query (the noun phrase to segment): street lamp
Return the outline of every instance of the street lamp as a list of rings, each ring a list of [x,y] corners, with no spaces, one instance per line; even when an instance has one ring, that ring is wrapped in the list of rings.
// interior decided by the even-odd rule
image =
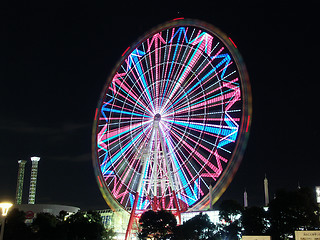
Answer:
[[[4,233],[5,221],[7,214],[10,208],[13,204],[8,202],[2,202],[1,204],[0,202],[0,207],[2,210],[2,219],[3,217],[2,222],[1,229],[0,240],[3,240]]]

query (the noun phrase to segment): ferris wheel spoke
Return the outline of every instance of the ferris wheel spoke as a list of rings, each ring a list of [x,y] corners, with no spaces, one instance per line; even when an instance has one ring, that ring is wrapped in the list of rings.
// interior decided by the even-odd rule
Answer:
[[[134,92],[127,87],[123,85],[116,85],[118,84],[114,83],[114,88],[116,88],[116,86],[119,90],[115,90],[115,89],[112,90],[118,94],[116,95],[121,97],[116,97],[115,96],[114,101],[122,102],[124,101],[120,99],[128,99],[126,100],[132,104],[127,103],[131,107],[135,106],[136,104],[137,108],[143,112],[148,109],[149,113],[152,113],[148,108],[144,101],[141,101],[139,97],[138,97],[139,95]],[[123,94],[119,92],[120,89],[124,94]],[[127,98],[128,97],[130,98]]]
[[[216,142],[220,135],[208,134],[211,141],[207,141],[202,135],[203,135],[201,131],[199,135],[192,134],[194,133],[189,132],[188,135],[185,136],[186,139],[192,142],[194,142],[194,144],[197,144],[200,140],[206,145],[211,147],[211,149],[200,144],[198,145],[200,146],[207,151],[207,152],[212,153],[212,149],[216,148],[217,146]],[[180,135],[180,139],[179,137],[180,140],[184,135],[180,128],[173,127],[172,131]],[[214,141],[213,143],[213,139],[217,139]]]
[[[152,110],[148,109],[147,105],[143,103],[145,103],[149,102],[151,98],[150,94],[145,86],[145,84],[143,87],[144,81],[144,76],[141,76],[141,67],[139,72],[139,69],[138,71],[136,65],[135,65],[131,68],[131,65],[130,68],[131,69],[127,74],[133,84],[130,91],[132,91],[136,94],[134,94],[134,99],[144,107],[145,107],[151,114]],[[134,73],[133,69],[135,69],[137,73],[137,75]]]
[[[110,159],[107,159],[107,162],[104,167],[107,171],[109,167],[117,161],[121,159],[121,156],[125,153],[127,149],[131,147],[140,139],[141,141],[141,136],[149,129],[147,128],[143,129],[145,130],[140,131],[140,133],[136,134],[136,136],[122,147],[117,150],[113,155],[108,157]]]
[[[138,53],[137,57],[133,57],[133,63],[135,67],[135,69],[138,75],[138,79],[142,82],[144,88],[148,99],[151,104],[153,110],[154,112],[154,108],[152,98],[148,87],[147,78],[146,78],[144,69],[142,64],[141,63],[141,59],[138,58],[142,56],[146,53],[142,53],[142,51],[140,51],[137,49],[136,48],[137,53],[139,51],[139,54]],[[142,55],[139,55],[140,53]]]
[[[167,79],[164,90],[163,95],[164,97],[167,93],[168,82],[169,80],[170,79],[173,68],[175,65],[175,61],[177,54],[178,48],[182,49],[181,48],[181,44],[180,46],[179,43],[181,38],[182,32],[186,33],[186,32],[185,28],[179,28],[177,32],[175,34],[175,28],[173,28],[172,31],[172,36],[169,42],[170,43],[169,52],[168,56],[167,63],[171,62],[169,72],[168,70],[168,74],[166,78]],[[173,45],[173,40],[176,36],[179,33],[177,41],[175,45],[174,52],[171,60],[169,60],[171,49],[171,48]],[[160,104],[161,105],[162,105],[164,98],[162,97]],[[184,37],[182,41],[183,41],[187,38]],[[167,72],[167,67],[166,70]]]
[[[224,100],[229,98],[235,95],[235,93],[230,89],[227,90],[216,94],[212,96],[207,96],[206,99],[200,99],[204,97],[202,96],[201,96],[193,101],[192,100],[189,105],[185,104],[178,105],[175,109],[177,111],[173,112],[163,115],[165,116],[169,116],[173,114],[182,114],[188,111],[196,109],[198,110],[201,109],[205,109],[209,107],[216,107],[220,105],[224,105]],[[212,93],[222,89],[222,87],[218,87],[220,88],[211,92]],[[239,99],[235,99],[235,100],[230,102],[235,102]]]
[[[213,76],[214,78],[214,75],[209,78],[209,77],[213,72],[214,74],[216,70],[215,68],[211,70],[203,77],[203,78],[198,81],[187,91],[181,95],[178,99],[174,101],[172,105],[166,109],[168,110],[174,105],[175,105],[189,94],[191,94],[192,91],[196,90],[200,87],[199,85],[205,80],[210,80]]]
[[[144,125],[149,124],[151,123],[149,122],[145,122],[141,123],[139,122],[131,125],[127,125],[113,130],[109,131],[105,134],[103,139],[100,139],[104,142],[110,141],[115,138],[120,137],[121,135],[129,133],[137,129],[138,128],[142,128]]]
[[[182,75],[178,81],[178,83],[185,81],[189,73],[192,72],[192,75],[188,78],[186,83],[184,85],[185,88],[187,89],[191,86],[195,84],[194,81],[196,81],[199,77],[199,75],[209,67],[211,63],[210,61],[206,63],[206,61],[202,61],[202,62],[195,70],[188,64],[186,68],[184,74],[186,75]],[[178,92],[176,95],[172,94],[170,95],[175,97],[176,98],[180,97],[182,92]],[[192,60],[196,61],[193,59],[191,59],[190,63],[192,66],[193,68]],[[198,51],[193,52],[196,53],[198,53]],[[206,64],[205,65],[205,66],[202,65]],[[163,105],[166,106],[166,105],[167,104]],[[172,101],[174,100],[173,98]],[[196,57],[198,57],[197,55]],[[171,100],[171,97],[170,98]]]
[[[218,158],[217,162],[217,166],[216,166],[211,162],[207,159],[209,158],[204,156],[199,152],[201,151],[198,151],[191,145],[186,141],[183,142],[184,148],[193,158],[201,167],[199,168],[203,169],[203,168],[207,169],[207,172],[210,168],[210,172],[213,172],[212,177],[215,181],[216,179],[216,178],[220,176],[220,175],[223,170],[221,163]],[[208,150],[210,151],[210,155],[214,155],[216,153],[211,150],[207,149],[202,145],[200,144],[197,144],[197,146],[201,146],[204,150]],[[190,138],[188,139],[194,142],[194,140]]]
[[[191,205],[195,202],[190,201],[190,199],[194,199],[195,193],[194,195],[194,191],[191,186],[191,183],[190,183],[184,170],[177,159],[177,157],[174,153],[173,149],[172,148],[172,143],[169,142],[172,140],[166,138],[166,142],[169,149],[169,151],[172,157],[173,163],[175,170],[178,174],[177,176],[179,180],[181,186],[179,192],[180,194],[185,195],[185,198],[183,200],[189,205]]]
[[[189,81],[188,85],[185,87],[187,88],[192,85],[193,85],[189,90],[182,95],[178,94],[174,99],[178,99],[173,102],[173,106],[174,105],[182,99],[188,94],[189,94],[194,91],[196,91],[200,87],[204,85],[213,78],[218,76],[219,73],[220,75],[221,80],[222,79],[228,67],[232,64],[230,56],[227,54],[221,54],[219,55],[214,57],[213,59],[221,59],[215,66],[211,66],[211,62],[208,62],[206,66],[201,69],[194,77],[193,80]],[[196,83],[193,83],[200,75],[209,65],[212,69],[202,77],[201,78],[200,80],[196,81]],[[218,83],[220,80],[218,82],[214,82],[214,84]],[[219,68],[222,67],[221,69]]]
[[[120,76],[122,78],[114,78],[113,82],[115,82],[111,84],[117,84],[122,87],[122,91],[125,91],[125,93],[144,108],[146,108],[151,114],[151,110],[149,110],[145,104],[145,103],[149,102],[148,101],[146,97],[143,93],[144,89],[134,72],[129,63],[128,64],[127,71],[122,65],[121,68],[123,72],[121,73],[117,73],[116,76]],[[127,83],[123,77],[124,75],[126,76],[128,80],[131,80]],[[129,82],[133,85],[131,87],[126,85],[129,85]],[[116,92],[116,89],[112,91]]]
[[[199,58],[201,57],[204,50],[208,52],[208,51],[211,52],[212,36],[208,35],[207,33],[203,32],[194,39],[190,41],[191,45],[197,45],[195,49],[190,48],[189,52],[187,56],[183,65],[185,65],[184,69],[181,68],[177,82],[181,84],[182,85],[186,79],[187,77],[193,69]],[[170,93],[168,99],[171,99],[178,89],[178,85],[176,84]],[[192,50],[193,52],[190,58],[188,58]],[[184,70],[181,74],[182,69]],[[165,103],[164,106],[166,105]]]

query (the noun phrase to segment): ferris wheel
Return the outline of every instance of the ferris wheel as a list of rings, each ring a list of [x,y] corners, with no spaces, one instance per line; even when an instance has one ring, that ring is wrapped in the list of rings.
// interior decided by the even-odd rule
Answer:
[[[233,41],[216,28],[204,22],[195,20],[175,19],[153,29],[123,53],[121,59],[108,79],[97,107],[93,132],[93,161],[99,187],[109,206],[113,209],[124,208],[133,214],[149,209],[169,209],[178,213],[192,209],[202,209],[208,206],[210,196],[214,203],[226,189],[239,165],[247,141],[251,111],[251,97],[249,81],[243,61]]]

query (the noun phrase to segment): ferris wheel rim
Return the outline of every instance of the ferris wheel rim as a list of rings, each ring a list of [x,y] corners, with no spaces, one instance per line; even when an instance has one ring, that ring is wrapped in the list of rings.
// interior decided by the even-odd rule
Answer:
[[[114,209],[120,208],[125,209],[117,200],[110,191],[110,189],[103,184],[103,176],[96,160],[97,158],[96,142],[97,126],[100,113],[98,112],[102,105],[101,99],[104,97],[112,81],[113,77],[127,57],[132,53],[137,46],[157,32],[160,32],[173,27],[186,26],[200,27],[215,35],[227,46],[235,61],[241,76],[242,74],[241,81],[244,82],[242,90],[243,91],[242,96],[245,96],[242,105],[243,110],[242,115],[241,124],[239,132],[240,136],[237,141],[236,149],[233,153],[231,158],[242,158],[234,155],[239,155],[243,154],[250,126],[249,117],[251,114],[251,99],[249,79],[248,80],[247,72],[243,63],[242,58],[231,39],[229,38],[217,28],[209,24],[202,21],[190,19],[180,19],[175,21],[169,21],[152,29],[136,42],[126,49],[121,58],[115,66],[116,66],[109,76],[101,95],[99,103],[96,111],[93,130],[93,162],[95,173],[97,177],[98,185],[105,199],[110,207]],[[232,161],[225,170],[219,181],[225,180],[230,170],[233,175],[240,164],[240,160],[236,161],[237,162]],[[192,207],[195,208],[207,201],[208,196]],[[221,194],[222,194],[221,188],[215,190]],[[232,178],[229,177],[229,184]],[[241,143],[239,140],[241,137]]]

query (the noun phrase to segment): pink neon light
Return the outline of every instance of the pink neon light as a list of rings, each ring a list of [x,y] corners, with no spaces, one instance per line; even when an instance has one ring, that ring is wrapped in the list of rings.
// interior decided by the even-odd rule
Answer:
[[[211,162],[209,162],[207,158],[203,157],[200,153],[185,141],[183,139],[184,147],[185,145],[185,150],[189,152],[191,155],[192,153],[194,154],[205,164],[203,165],[197,158],[193,158],[202,166],[207,166],[211,168],[215,173],[214,175],[215,177],[219,177],[223,169],[220,162],[220,159],[217,159],[217,163],[218,167],[214,166]],[[212,150],[211,150],[200,144],[201,147],[212,153]],[[194,141],[192,138],[189,138],[189,140]],[[176,135],[174,133],[173,131],[173,135]],[[175,136],[177,137],[179,136]]]
[[[229,36],[229,39],[234,46],[236,49],[237,47],[236,45],[231,38]]]
[[[169,62],[172,45],[172,43],[173,41],[170,42],[169,52],[167,58],[167,62]],[[166,66],[164,74],[165,78],[169,77],[167,76],[167,72],[169,64],[166,64]],[[175,32],[175,28],[173,28],[171,38],[172,40]],[[162,93],[165,94],[165,92]]]
[[[124,126],[114,130],[109,131],[105,134],[102,136],[101,140],[106,140],[104,139],[110,138],[116,135],[131,129],[132,128],[134,128],[142,124],[140,122],[132,125],[130,125]]]
[[[247,125],[246,128],[246,132],[248,132],[249,125],[250,121],[250,115],[248,115]]]
[[[130,45],[122,54],[122,56],[124,56],[126,52],[130,49]]]
[[[204,48],[205,50],[205,52],[209,55],[211,54],[212,44],[213,36],[210,35],[206,33],[205,33],[200,37],[201,34],[194,39],[189,43],[193,45],[201,43],[201,52]],[[199,32],[200,34],[200,31]]]
[[[227,95],[223,95],[202,103],[193,106],[189,109],[195,109],[201,107],[199,106],[203,106],[203,108],[207,107],[208,105],[213,106],[217,106],[217,104],[215,105],[209,105],[211,104],[222,100],[223,98],[224,100],[233,96],[233,94],[235,94],[237,98],[232,101],[232,104],[230,104],[228,110],[241,96],[241,94],[238,86],[235,86],[231,84],[238,81],[238,78],[235,78],[235,79],[231,81],[228,83],[223,83],[223,85],[215,89],[208,93],[206,94],[209,95],[210,95],[219,90],[223,87],[226,87],[234,90],[237,93],[232,92]],[[184,108],[184,105],[180,105],[180,107],[176,109],[175,113],[180,113],[180,114],[187,111],[187,109],[186,109],[183,111],[179,111],[179,109]],[[200,97],[193,99],[192,102],[195,102],[199,100],[199,99],[203,97],[201,95]],[[175,114],[172,112],[168,113],[164,116],[169,116],[173,114]],[[223,104],[223,102],[221,102],[219,105]]]
[[[125,81],[121,81],[123,76],[127,75],[125,74],[127,73],[116,73],[114,79],[113,77],[113,82],[116,83],[131,96],[135,99],[151,113],[151,112],[144,103],[145,102],[140,102],[142,101],[137,99],[139,99],[139,95],[138,97],[127,85],[126,87],[127,83]],[[114,89],[116,88],[110,88],[114,91],[115,94],[118,92]]]
[[[98,119],[97,118],[98,108],[96,108],[94,120]]]
[[[123,192],[119,194],[119,191],[124,189],[122,187],[124,183],[125,182],[119,181],[119,185],[117,187],[117,182],[115,178],[114,186],[112,192],[117,199],[121,198],[120,203],[122,203],[126,194],[129,192],[126,190]],[[133,172],[129,171],[129,167],[131,167],[133,168],[134,161],[131,161],[124,172],[120,178],[121,179],[125,179],[129,176],[127,175]],[[137,171],[137,169],[139,166],[139,164],[136,164],[135,168],[134,166],[134,171]],[[133,179],[133,175],[132,175],[128,184],[129,186]],[[118,168],[119,162],[118,165],[114,167],[117,168]],[[134,159],[133,157],[132,159]]]
[[[219,73],[224,70],[224,68],[228,67],[229,66],[233,63],[231,61],[228,65],[223,68],[219,70],[219,72],[214,74],[213,76],[207,78],[203,83],[203,85],[207,83],[207,82],[213,78],[218,75],[218,73]],[[199,73],[199,74],[195,76],[195,78],[199,75],[200,75],[203,70],[207,68],[206,67],[211,63],[208,63]],[[185,87],[188,88],[189,86],[189,85],[193,83],[193,79],[190,81],[189,81],[188,85]],[[202,86],[200,85],[198,86],[193,90],[196,90],[200,88]],[[174,99],[173,100],[173,101],[179,97],[181,95],[176,95]],[[184,106],[185,105],[180,105],[180,108],[183,108]],[[207,103],[212,103],[212,99]],[[215,91],[217,90],[212,90]],[[177,110],[176,112],[178,112]]]
[[[185,19],[182,17],[179,18],[177,18],[173,19],[173,21]]]
[[[189,74],[198,60],[201,56],[204,49],[208,50],[208,52],[211,52],[212,41],[213,37],[212,36],[208,37],[205,33],[200,39],[199,36],[200,32],[199,30],[198,36],[193,40],[191,44],[193,45],[200,44],[199,47],[191,60],[189,65],[186,66],[182,75],[179,80],[179,83],[183,83],[185,79]],[[175,94],[179,86],[177,83],[176,85],[172,91],[168,98],[169,99]],[[192,49],[190,47],[190,49],[184,63],[186,62],[190,54]],[[179,74],[177,75],[181,75],[181,70],[182,72],[183,68],[181,68]]]
[[[98,175],[98,180],[100,184],[101,188],[103,187],[99,176]]]
[[[226,107],[226,111],[228,111],[234,104],[236,102],[240,99],[241,95],[239,86],[235,91],[236,92],[232,92],[234,96],[231,101],[229,101],[228,105]],[[232,97],[231,95],[230,97]]]

